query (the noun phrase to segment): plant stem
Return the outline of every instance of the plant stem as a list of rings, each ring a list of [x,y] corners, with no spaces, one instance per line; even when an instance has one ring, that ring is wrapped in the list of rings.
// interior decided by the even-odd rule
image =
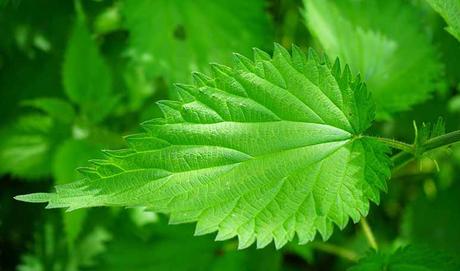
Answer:
[[[430,139],[424,143],[422,145],[420,148],[422,153],[441,147],[453,144],[460,141],[460,130],[452,132]],[[393,162],[393,172],[397,171],[408,163],[415,158],[412,152],[407,152],[403,150],[401,152],[395,155],[391,158]],[[387,141],[383,138],[376,138],[379,139],[383,139],[382,142],[387,143]],[[387,144],[389,145],[393,147],[393,145]],[[391,139],[387,139],[391,141]],[[397,148],[400,149],[402,148]]]
[[[348,260],[352,262],[357,262],[359,258],[359,256],[356,252],[349,249],[332,244],[323,242],[315,242],[311,244],[315,249],[328,253],[333,254]]]
[[[415,150],[413,145],[393,139],[380,137],[370,137],[372,138],[382,142],[393,148],[398,149],[404,152],[411,153],[413,153]]]
[[[376,251],[378,250],[378,245],[375,238],[373,233],[366,219],[363,217],[360,222],[361,225],[366,238],[370,246]]]
[[[422,145],[422,147],[424,151],[428,151],[434,149],[455,143],[460,141],[460,130],[456,130],[458,131],[451,132],[428,140]]]
[[[412,160],[416,157],[413,154],[402,151],[397,154],[392,156],[391,159],[393,164],[392,173],[395,173],[406,165]]]
[[[85,14],[80,0],[74,0],[74,6],[77,16],[78,19],[80,20],[84,20],[85,18]]]

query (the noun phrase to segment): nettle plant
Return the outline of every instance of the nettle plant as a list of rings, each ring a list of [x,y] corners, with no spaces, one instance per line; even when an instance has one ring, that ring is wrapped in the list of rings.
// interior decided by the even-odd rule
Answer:
[[[353,75],[348,66],[343,66],[338,59],[333,63],[311,49],[306,54],[294,45],[291,53],[276,43],[273,56],[254,48],[254,60],[235,53],[234,67],[212,64],[212,76],[194,72],[194,85],[176,84],[178,100],[157,102],[165,117],[142,123],[145,132],[125,137],[130,148],[113,151],[104,151],[106,159],[91,161],[95,166],[79,169],[87,177],[74,183],[57,186],[55,193],[39,193],[17,196],[18,200],[29,202],[48,202],[47,208],[66,208],[70,210],[99,206],[143,206],[154,212],[169,214],[171,224],[196,222],[196,235],[217,232],[216,241],[238,237],[240,250],[255,244],[259,249],[273,242],[278,249],[296,237],[301,245],[312,241],[318,233],[325,241],[332,235],[335,226],[342,230],[351,220],[355,223],[361,222],[371,246],[376,248],[376,244],[365,220],[370,208],[370,202],[379,203],[381,192],[386,191],[392,170],[403,166],[409,161],[427,155],[430,151],[460,141],[460,131],[444,134],[442,121],[432,126],[426,125],[416,132],[414,143],[406,143],[371,135],[366,132],[374,120],[375,112],[373,99],[359,75]],[[400,250],[398,258],[410,257],[412,251]],[[412,260],[420,259],[422,253]]]
[[[157,102],[165,117],[143,122],[144,133],[126,136],[127,150],[104,151],[106,159],[92,160],[93,166],[78,169],[86,177],[76,182],[57,186],[55,193],[39,193],[17,196],[18,200],[29,202],[48,202],[47,208],[66,208],[70,210],[100,206],[146,207],[150,211],[168,214],[172,224],[196,222],[196,235],[216,233],[216,240],[225,240],[237,237],[240,250],[253,245],[261,249],[272,243],[279,249],[295,239],[299,244],[306,244],[320,237],[327,242],[336,227],[343,230],[351,221],[361,224],[370,247],[377,251],[377,243],[365,219],[372,203],[379,204],[382,192],[386,192],[393,172],[414,160],[429,156],[432,151],[460,141],[460,131],[445,133],[442,119],[432,125],[415,126],[415,138],[409,144],[368,132],[375,119],[382,120],[427,99],[436,87],[435,82],[442,70],[436,51],[416,26],[420,18],[408,7],[396,1],[336,1],[304,0],[306,25],[317,42],[332,59],[309,48],[308,53],[293,45],[291,52],[276,43],[272,56],[256,48],[252,60],[236,53],[233,67],[211,64],[211,76],[193,72],[194,84],[176,84],[173,92],[177,99]],[[387,255],[374,253],[351,270],[457,270],[449,258],[422,248],[406,247]],[[450,6],[444,1],[430,0],[430,4],[449,24],[448,30],[454,37],[459,38],[458,7]],[[399,32],[395,25],[411,26]],[[172,79],[181,77],[171,74]],[[139,35],[142,42],[145,35]]]

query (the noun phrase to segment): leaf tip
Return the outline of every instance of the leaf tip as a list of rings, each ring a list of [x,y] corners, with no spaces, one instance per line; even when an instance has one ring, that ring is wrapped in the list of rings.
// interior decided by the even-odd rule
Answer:
[[[265,60],[269,61],[271,56],[262,50],[256,47],[254,47],[252,48],[254,59],[257,61]]]
[[[192,76],[193,80],[196,85],[201,87],[209,85],[209,84],[212,79],[203,73],[195,71],[193,73],[192,71]]]
[[[14,196],[13,198],[18,201],[33,203],[42,203],[47,202],[49,201],[52,194],[48,193],[33,193],[31,194],[27,194]]]

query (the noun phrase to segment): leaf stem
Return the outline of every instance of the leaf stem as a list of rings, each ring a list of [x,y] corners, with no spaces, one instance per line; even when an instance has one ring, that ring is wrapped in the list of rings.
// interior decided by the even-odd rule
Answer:
[[[355,251],[342,247],[332,244],[324,242],[315,242],[313,243],[312,244],[313,248],[327,253],[339,256],[352,262],[358,262],[359,258],[359,256]]]
[[[392,156],[391,159],[393,164],[392,171],[394,173],[398,171],[414,159],[415,157],[413,154],[402,151]]]
[[[459,130],[452,132],[427,140],[422,146],[424,152],[441,147],[455,143],[460,141],[460,130]]]
[[[376,241],[375,237],[366,219],[363,217],[360,222],[362,229],[367,240],[371,248],[372,247],[376,252],[378,249],[378,245]]]
[[[400,141],[393,139],[381,137],[372,137],[371,135],[371,138],[375,139],[384,143],[393,148],[398,149],[404,152],[410,153],[414,153],[415,151],[415,149],[413,145]]]
[[[425,152],[430,151],[437,148],[450,145],[454,143],[460,142],[460,130],[457,130],[428,140],[419,147],[420,149],[416,151],[421,154]],[[399,169],[403,167],[415,158],[414,153],[416,152],[407,152],[403,150],[401,152],[391,157],[393,163],[393,167],[392,171],[395,172],[399,170]],[[381,141],[386,143],[385,139]]]

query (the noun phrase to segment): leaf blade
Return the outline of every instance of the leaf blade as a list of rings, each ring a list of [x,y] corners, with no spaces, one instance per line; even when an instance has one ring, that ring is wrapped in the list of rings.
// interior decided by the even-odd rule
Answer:
[[[79,105],[86,116],[94,122],[98,122],[104,119],[110,111],[116,100],[114,97],[110,97],[112,89],[112,80],[109,68],[99,51],[96,43],[91,36],[91,34],[87,28],[84,18],[80,16],[75,21],[67,46],[64,58],[62,77],[65,92],[71,101]]]
[[[350,219],[356,222],[369,211],[369,200],[379,202],[379,191],[386,189],[386,180],[389,176],[389,162],[386,146],[370,138],[363,137],[362,133],[370,125],[373,107],[364,85],[349,75],[349,70],[334,73],[329,63],[313,54],[292,56],[283,48],[276,46],[274,56],[268,61],[257,57],[255,62],[240,58],[234,69],[221,67],[221,71],[227,71],[226,84],[221,84],[219,77],[209,78],[200,75],[196,85],[182,86],[181,101],[166,101],[159,103],[166,117],[144,123],[145,134],[128,137],[129,150],[109,154],[105,160],[96,160],[86,179],[72,184],[57,187],[56,194],[23,196],[17,199],[28,201],[49,201],[49,208],[66,207],[71,210],[85,207],[110,205],[119,206],[146,206],[152,210],[170,214],[172,223],[197,222],[196,235],[218,231],[217,241],[239,236],[239,248],[245,248],[256,242],[258,247],[264,247],[273,241],[279,249],[297,234],[302,244],[312,240],[318,231],[325,240],[332,234],[334,225],[344,228]],[[280,76],[272,77],[273,73],[279,73],[285,82],[284,87],[277,87],[271,80],[280,81]],[[264,64],[273,68],[263,71]]]

